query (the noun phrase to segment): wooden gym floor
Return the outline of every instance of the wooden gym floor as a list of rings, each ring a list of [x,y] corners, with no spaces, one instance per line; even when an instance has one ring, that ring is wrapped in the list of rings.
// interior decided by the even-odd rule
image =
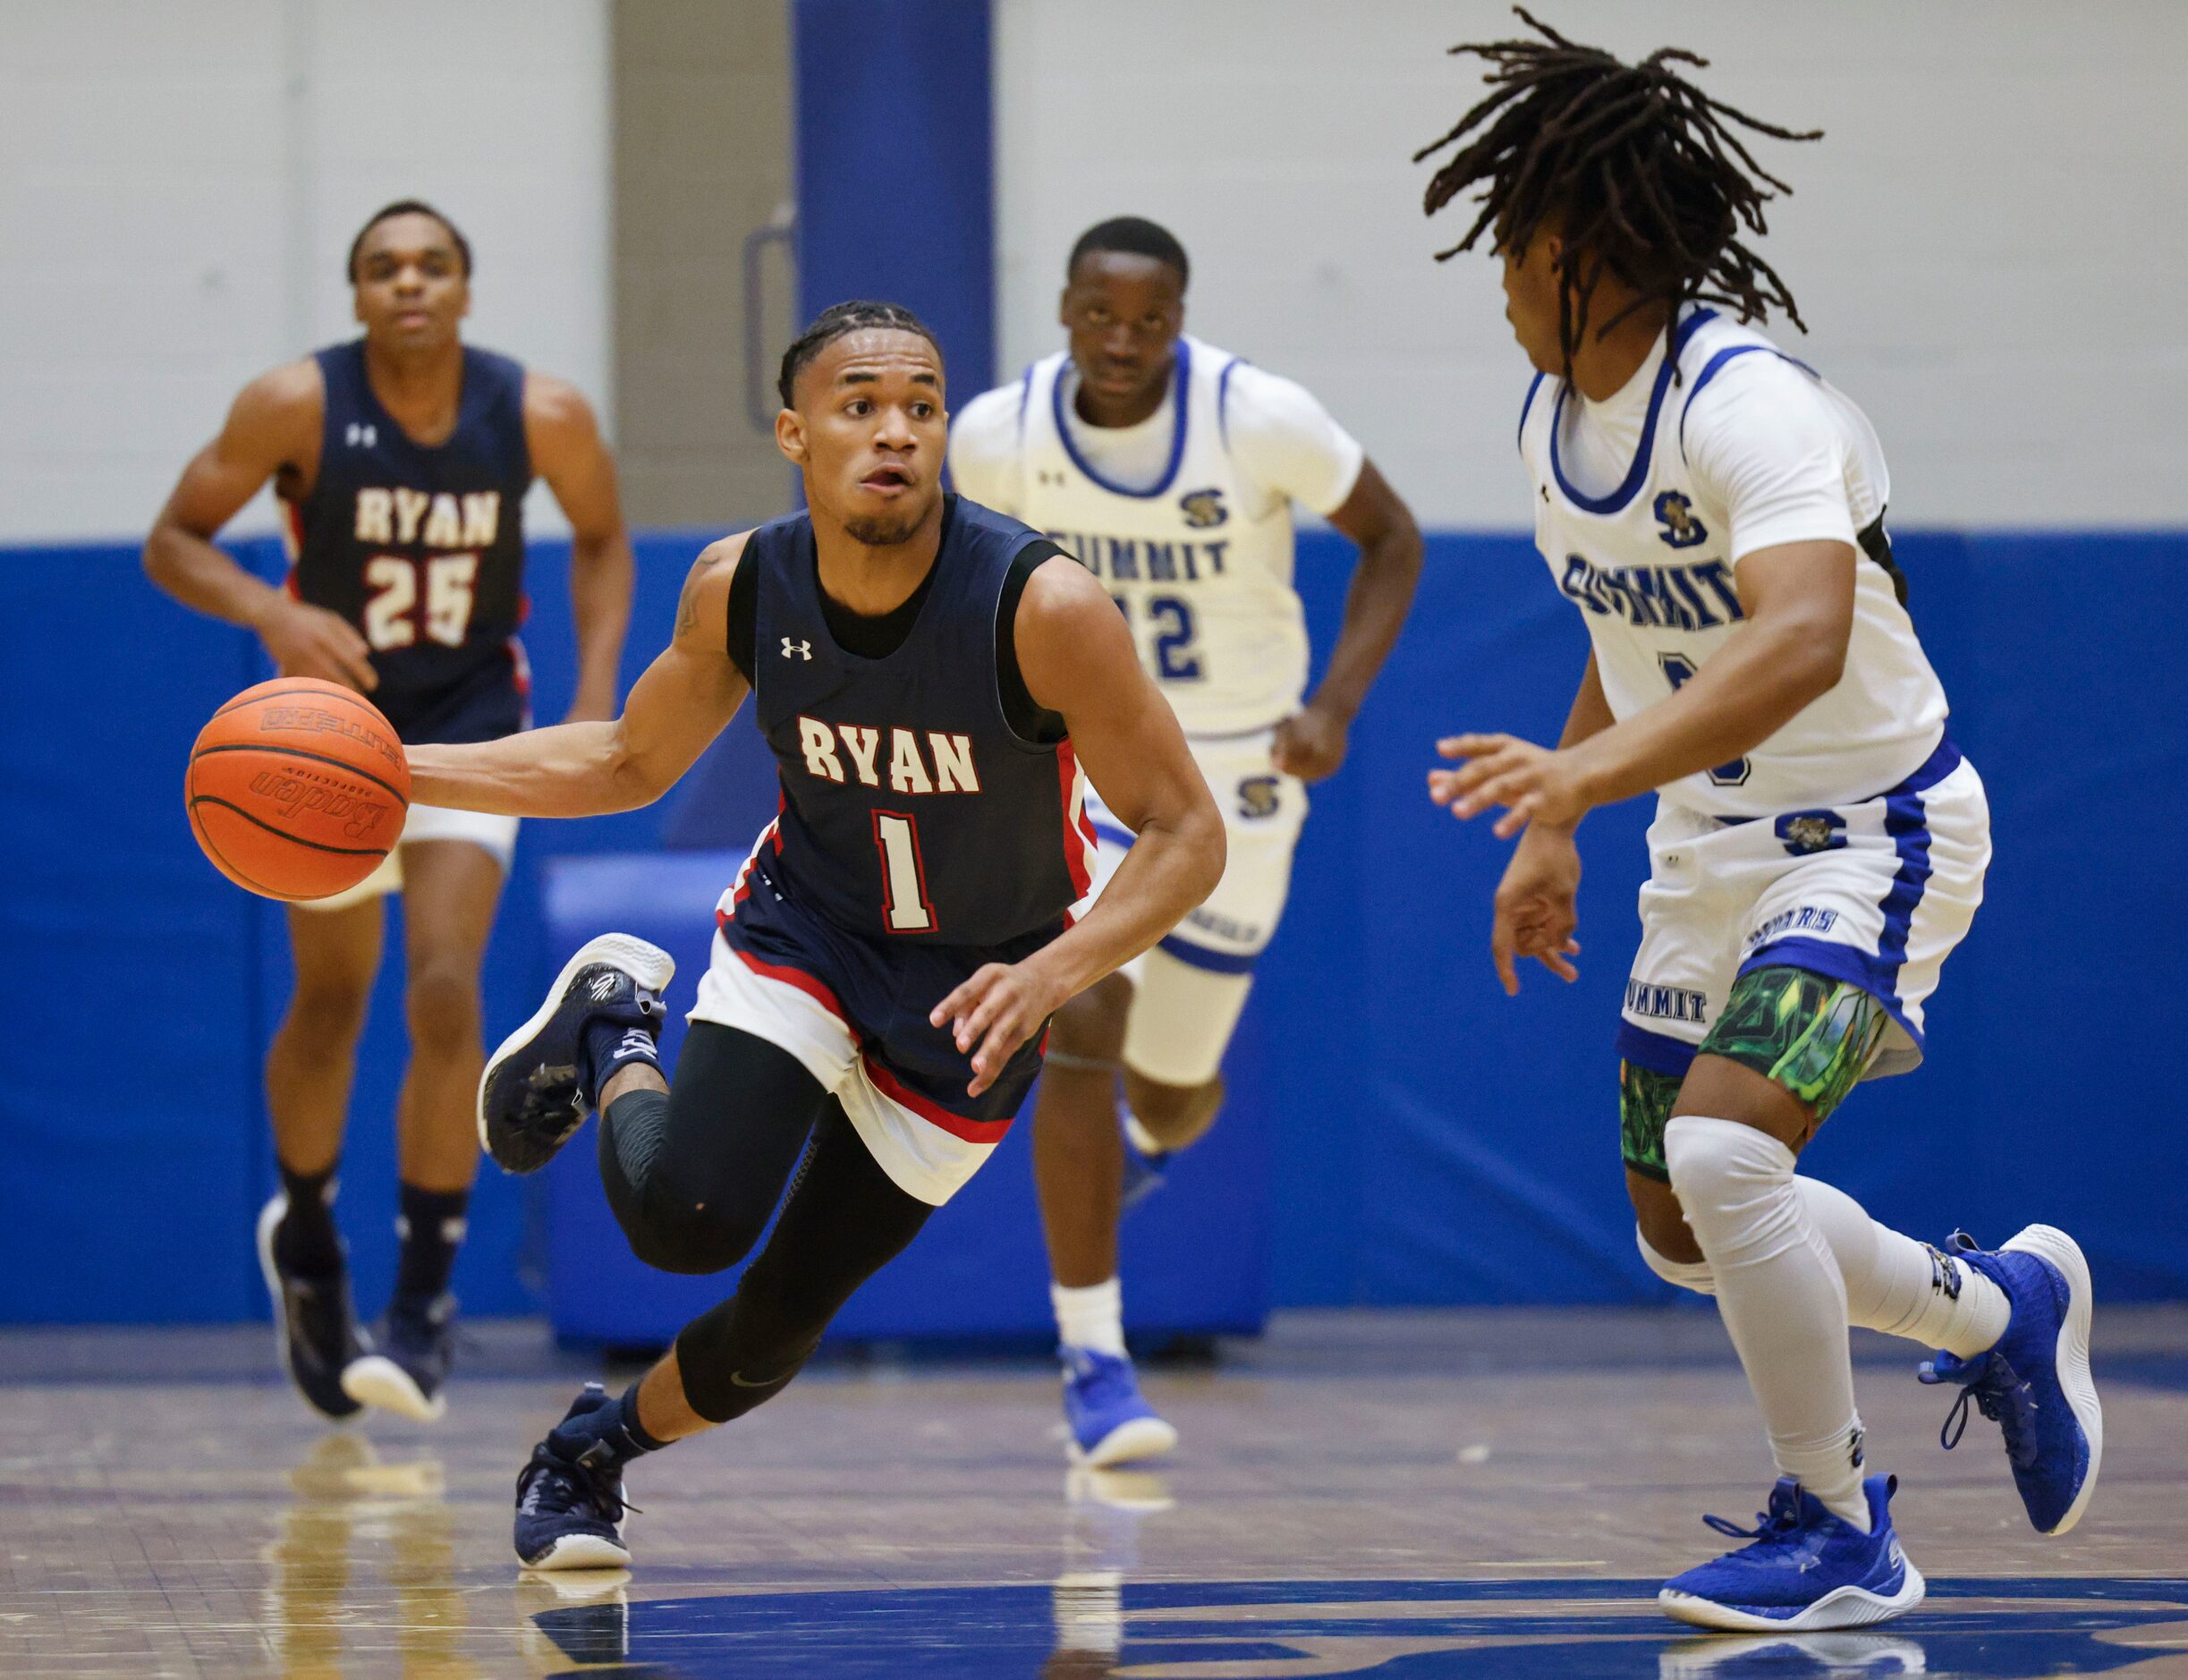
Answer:
[[[0,1676],[453,1676],[584,1673],[643,1676],[1044,1676],[1044,1680],[1254,1680],[1372,1673],[1381,1677],[2188,1675],[2188,1308],[2100,1313],[2099,1369],[2108,1422],[2103,1481],[2090,1515],[2072,1536],[2046,1541],[2025,1526],[1994,1430],[1978,1420],[1949,1455],[1936,1442],[1950,1395],[1917,1386],[1905,1351],[1867,1336],[1856,1342],[1872,1464],[1900,1473],[1899,1529],[1932,1591],[1921,1610],[1880,1630],[1778,1642],[1687,1637],[1654,1610],[1654,1585],[1721,1545],[1698,1521],[1705,1510],[1746,1521],[1771,1478],[1737,1370],[1715,1319],[1704,1311],[1291,1314],[1211,1367],[1152,1370],[1148,1387],[1184,1439],[1159,1472],[1066,1473],[1056,1432],[1055,1376],[1035,1360],[823,1362],[781,1399],[734,1427],[636,1467],[630,1575],[521,1580],[507,1539],[514,1472],[592,1365],[524,1323],[479,1325],[443,1424],[321,1428],[274,1376],[264,1330],[0,1332]]]

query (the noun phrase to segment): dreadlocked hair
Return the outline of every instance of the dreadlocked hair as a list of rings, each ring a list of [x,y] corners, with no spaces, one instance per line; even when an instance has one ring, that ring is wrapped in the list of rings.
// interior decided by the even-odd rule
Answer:
[[[835,304],[821,312],[787,348],[779,365],[777,389],[783,407],[794,408],[794,382],[799,372],[827,344],[850,333],[869,328],[897,329],[915,334],[934,345],[939,358],[940,347],[931,329],[909,309],[893,302],[872,300],[851,300]]]
[[[1768,123],[1710,98],[1674,66],[1708,67],[1708,60],[1682,48],[1665,47],[1631,65],[1601,48],[1574,44],[1517,4],[1514,12],[1539,38],[1456,45],[1449,52],[1484,59],[1490,91],[1446,135],[1413,155],[1416,164],[1454,147],[1425,189],[1424,211],[1431,216],[1471,186],[1482,185],[1480,211],[1463,240],[1436,255],[1440,262],[1473,247],[1487,230],[1501,250],[1522,253],[1547,222],[1555,221],[1567,252],[1560,260],[1560,340],[1568,375],[1596,285],[1607,268],[1638,294],[1595,331],[1598,339],[1652,302],[1709,301],[1727,305],[1744,321],[1763,318],[1775,307],[1804,333],[1807,329],[1785,282],[1741,236],[1765,233],[1764,204],[1793,190],[1757,163],[1734,126],[1785,141],[1814,140],[1822,131],[1796,132]]]

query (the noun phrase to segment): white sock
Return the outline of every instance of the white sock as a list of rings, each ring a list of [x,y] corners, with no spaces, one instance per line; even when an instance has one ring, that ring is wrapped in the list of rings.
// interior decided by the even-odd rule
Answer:
[[[1121,1281],[1115,1276],[1101,1284],[1074,1289],[1052,1283],[1050,1294],[1062,1344],[1122,1358],[1126,1353],[1122,1325]]]
[[[1959,1260],[1873,1220],[1849,1195],[1820,1181],[1796,1179],[1806,1206],[1838,1261],[1846,1289],[1850,1323],[1970,1358],[1988,1351],[2004,1336],[2010,1315],[2010,1302],[1997,1284]]]
[[[1794,1152],[1759,1129],[1728,1121],[1682,1114],[1666,1130],[1666,1159],[1675,1192],[1709,1265],[1724,1320],[1761,1411],[1779,1473],[1796,1480],[1830,1511],[1865,1533],[1870,1526],[1860,1463],[1861,1422],[1854,1405],[1847,1336],[1847,1292],[1835,1258],[1795,1184]]]
[[[1958,1260],[1872,1220],[1849,1195],[1823,1182],[1797,1176],[1794,1184],[1837,1263],[1847,1297],[1847,1322],[1946,1351],[1965,1360],[1986,1352],[2005,1335],[2011,1305],[1999,1285]],[[1717,1293],[1709,1264],[1675,1262],[1655,1251],[1636,1226],[1637,1243],[1649,1268],[1667,1282],[1706,1296]]]

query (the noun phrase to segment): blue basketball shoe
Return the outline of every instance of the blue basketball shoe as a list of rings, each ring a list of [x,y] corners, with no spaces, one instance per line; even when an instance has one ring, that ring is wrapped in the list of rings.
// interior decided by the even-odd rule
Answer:
[[[1124,1158],[1120,1211],[1128,1210],[1165,1185],[1169,1155],[1128,1109],[1119,1107],[1120,1124],[1124,1144]]]
[[[1997,1284],[2012,1304],[2006,1333],[1989,1352],[1966,1361],[1943,1352],[1918,1369],[1923,1383],[1963,1385],[1939,1438],[1947,1450],[1957,1445],[1965,1430],[1970,1404],[2000,1425],[2017,1487],[2032,1525],[2042,1534],[2065,1533],[2082,1518],[2097,1482],[2102,1447],[2102,1415],[2088,1362],[2094,1293],[2087,1261],[2074,1239],[2054,1227],[2032,1224],[1995,1252],[1981,1251],[1965,1233],[1955,1233],[1947,1245],[1964,1263]]]
[[[1866,1626],[1901,1615],[1921,1602],[1926,1591],[1923,1577],[1904,1557],[1890,1522],[1889,1501],[1897,1486],[1895,1477],[1876,1476],[1863,1481],[1872,1530],[1866,1535],[1836,1515],[1793,1479],[1780,1478],[1756,1529],[1747,1530],[1713,1515],[1703,1520],[1716,1531],[1752,1543],[1674,1578],[1659,1591],[1658,1601],[1668,1616],[1693,1625],[1728,1631],[1814,1631]]]
[[[541,1571],[623,1568],[632,1561],[621,1534],[626,1509],[622,1477],[605,1442],[597,1442],[573,1458],[558,1450],[553,1432],[535,1447],[516,1484],[514,1548],[525,1567]],[[603,1386],[588,1382],[565,1414],[564,1423],[611,1403]]]
[[[662,995],[674,973],[674,961],[665,951],[631,936],[608,933],[586,943],[569,959],[535,1014],[496,1048],[482,1073],[478,1102],[480,1141],[493,1159],[510,1174],[529,1174],[545,1166],[589,1116],[596,1091],[587,1029],[603,1020],[657,1042],[666,1016]]]
[[[1098,1468],[1158,1456],[1172,1450],[1177,1444],[1176,1430],[1158,1416],[1140,1391],[1130,1359],[1067,1345],[1060,1350],[1064,1364],[1063,1396],[1073,1462]]]

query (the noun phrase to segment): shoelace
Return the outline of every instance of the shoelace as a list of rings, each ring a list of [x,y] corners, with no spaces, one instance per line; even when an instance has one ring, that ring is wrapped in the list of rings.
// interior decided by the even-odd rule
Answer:
[[[1994,1352],[1977,1362],[1961,1362],[1947,1353],[1918,1368],[1918,1379],[1929,1386],[1959,1382],[1962,1389],[1940,1431],[1940,1444],[1946,1451],[1955,1447],[1964,1434],[1971,1404],[1986,1418],[2000,1426],[2012,1463],[2025,1469],[2038,1455],[2036,1406],[2029,1384],[2021,1379],[2003,1355]]]
[[[1988,1420],[2000,1426],[2011,1462],[2018,1468],[2028,1468],[2038,1456],[2036,1406],[2030,1387],[2000,1353],[1993,1351],[1976,1361],[1963,1361],[1946,1352],[1918,1367],[1918,1379],[1927,1385],[1962,1384],[1961,1392],[1940,1430],[1940,1446],[1952,1450],[1964,1436],[1971,1403]],[[1979,1242],[1963,1230],[1955,1230],[1946,1240],[1944,1252],[1954,1256],[1980,1252]]]
[[[1758,1526],[1751,1530],[1715,1515],[1704,1515],[1704,1524],[1728,1538],[1744,1539],[1766,1544],[1787,1541],[1802,1529],[1797,1493],[1774,1489],[1767,1511],[1756,1514]]]
[[[613,1525],[627,1513],[640,1511],[622,1495],[618,1471],[601,1463],[564,1459],[541,1443],[518,1480],[519,1503],[535,1514],[564,1514],[589,1503],[602,1520]]]

